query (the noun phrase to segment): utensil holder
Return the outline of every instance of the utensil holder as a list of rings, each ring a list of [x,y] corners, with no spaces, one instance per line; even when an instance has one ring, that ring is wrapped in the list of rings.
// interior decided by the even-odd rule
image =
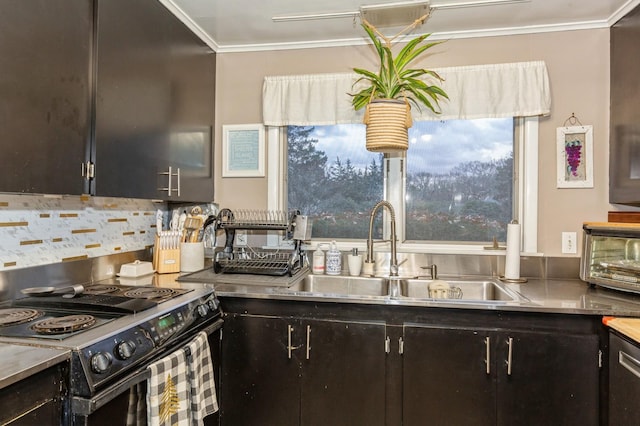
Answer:
[[[173,273],[180,272],[180,248],[173,248],[171,249],[161,248],[159,238],[156,234],[155,240],[153,260],[153,266],[157,273]]]
[[[204,269],[204,246],[203,242],[183,242],[180,246],[180,272],[193,272]]]

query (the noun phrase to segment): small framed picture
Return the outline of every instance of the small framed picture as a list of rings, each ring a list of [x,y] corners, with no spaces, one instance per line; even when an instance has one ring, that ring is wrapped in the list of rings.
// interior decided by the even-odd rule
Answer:
[[[264,165],[265,154],[264,139],[264,126],[261,124],[247,124],[243,125],[223,125],[222,164],[222,177],[261,177],[265,176]]]
[[[587,126],[578,126],[557,128],[557,188],[593,188],[593,137],[592,126]]]

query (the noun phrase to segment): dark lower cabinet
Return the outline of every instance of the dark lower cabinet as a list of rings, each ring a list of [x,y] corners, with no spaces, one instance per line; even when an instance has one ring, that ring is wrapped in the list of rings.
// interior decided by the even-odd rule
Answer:
[[[609,379],[609,426],[624,426],[640,424],[640,405],[637,400],[640,393],[640,345],[624,338],[612,332],[610,338]]]
[[[498,425],[576,425],[587,426],[600,424],[599,396],[600,352],[599,336],[593,335],[577,335],[560,332],[519,332],[500,332],[496,336],[496,372],[498,379],[497,393],[498,397]]]
[[[607,373],[600,365],[608,360],[607,332],[599,317],[464,309],[447,309],[338,303],[326,303],[222,297],[221,302],[226,315],[222,342],[221,405],[221,426],[259,425],[296,426],[334,425],[357,426],[431,426],[598,425],[607,423],[607,409],[600,397],[606,386]]]
[[[496,386],[495,363],[487,352],[487,339],[491,333],[474,330],[435,328],[414,324],[403,326],[403,352],[402,356],[403,372],[403,397],[402,424],[408,426],[423,426],[427,418],[432,425],[496,425]],[[489,367],[485,364],[488,359]]]
[[[300,424],[307,426],[341,425],[348,426],[362,425],[375,426],[385,424],[385,335],[385,324],[380,322],[354,322],[319,320],[304,320],[299,323],[303,335],[307,336],[303,345],[305,349],[302,362],[301,411]]]
[[[63,378],[64,363],[49,368],[24,379],[0,391],[0,424],[4,425],[19,426],[50,425],[66,424],[64,417],[64,404],[67,396],[66,391],[66,385]]]
[[[300,394],[298,373],[300,366],[297,355],[288,358],[287,339],[287,320],[283,318],[267,318],[238,315],[230,315],[225,318],[222,346],[222,368],[220,387],[221,425],[237,426],[262,424],[287,426],[298,424],[300,415]]]
[[[225,320],[222,349],[221,406],[221,424],[233,426],[248,425],[282,426],[295,425],[333,425],[366,426],[385,425],[385,324],[377,322],[350,322],[283,317],[271,317],[231,314]]]
[[[435,425],[599,425],[599,337],[595,335],[575,335],[562,333],[443,328],[416,324],[404,324],[403,371],[403,425],[423,425],[426,418]]]

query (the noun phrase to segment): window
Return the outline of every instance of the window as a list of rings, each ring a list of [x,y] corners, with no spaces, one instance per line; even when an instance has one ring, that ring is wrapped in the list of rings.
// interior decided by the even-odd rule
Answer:
[[[506,235],[506,225],[514,216],[515,188],[513,184],[516,173],[514,169],[514,119],[501,119],[459,120],[415,122],[409,133],[410,147],[406,155],[388,156],[369,152],[364,148],[365,126],[358,124],[323,126],[288,126],[287,131],[287,193],[288,207],[297,209],[314,219],[312,238],[349,239],[367,238],[370,210],[377,201],[388,198],[395,206],[398,226],[406,240],[425,242],[487,242],[495,238],[504,242]],[[381,237],[381,224],[375,223],[376,237]]]

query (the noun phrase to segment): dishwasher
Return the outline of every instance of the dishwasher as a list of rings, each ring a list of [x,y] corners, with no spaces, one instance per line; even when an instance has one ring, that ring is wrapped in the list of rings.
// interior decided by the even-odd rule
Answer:
[[[609,401],[609,426],[624,426],[640,424],[640,404],[638,404],[637,397],[640,393],[640,345],[635,342],[612,331],[610,335],[610,349]]]

